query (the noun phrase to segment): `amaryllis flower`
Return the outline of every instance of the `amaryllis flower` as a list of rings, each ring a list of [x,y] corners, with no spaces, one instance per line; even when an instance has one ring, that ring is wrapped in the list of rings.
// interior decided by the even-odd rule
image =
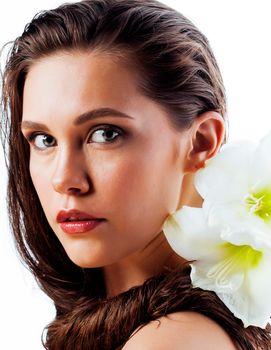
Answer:
[[[195,173],[195,187],[203,199],[202,208],[197,208],[185,206],[168,216],[163,226],[163,230],[168,241],[174,251],[178,254],[191,262],[191,277],[192,285],[207,290],[214,291],[234,315],[242,320],[245,327],[252,325],[264,328],[270,320],[271,312],[271,132],[257,143],[246,141],[235,142],[223,145],[216,155],[206,162],[206,166]]]

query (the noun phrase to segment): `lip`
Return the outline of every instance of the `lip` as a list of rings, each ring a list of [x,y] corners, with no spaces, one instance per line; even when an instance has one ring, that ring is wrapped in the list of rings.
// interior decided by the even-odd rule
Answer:
[[[69,210],[62,210],[57,214],[56,221],[59,223],[63,223],[63,222],[67,223],[67,222],[71,223],[74,222],[78,222],[76,221],[69,221],[67,220],[71,217],[75,217],[75,218],[80,220],[85,219],[94,220],[105,220],[102,218],[95,217],[95,216],[88,213],[83,212],[76,209],[71,209]],[[80,222],[82,221],[78,221]]]
[[[60,225],[61,228],[65,233],[72,234],[84,233],[89,231],[93,229],[98,225],[105,221],[104,219],[91,219],[93,220],[75,221],[71,221],[61,222]]]

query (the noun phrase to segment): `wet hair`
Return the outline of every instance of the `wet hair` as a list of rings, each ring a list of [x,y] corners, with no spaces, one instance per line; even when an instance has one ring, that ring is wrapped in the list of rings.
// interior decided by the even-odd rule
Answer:
[[[93,51],[116,58],[137,72],[137,86],[140,92],[159,104],[167,113],[170,122],[176,130],[189,129],[199,114],[208,111],[217,111],[227,121],[225,90],[219,69],[208,40],[191,21],[175,10],[155,0],[88,0],[64,4],[55,9],[39,12],[26,26],[22,34],[14,40],[7,56],[2,82],[2,139],[5,147],[8,172],[8,210],[16,247],[23,262],[33,274],[41,289],[53,300],[56,310],[55,318],[45,327],[42,339],[44,347],[51,350],[97,349],[118,350],[125,344],[135,329],[172,312],[185,311],[196,311],[214,320],[224,328],[240,349],[270,349],[270,330],[253,327],[244,328],[241,321],[232,314],[213,292],[205,291],[191,286],[189,265],[175,268],[148,278],[144,283],[112,297],[107,297],[102,268],[81,268],[71,261],[48,223],[31,179],[29,168],[29,147],[20,130],[24,83],[31,66],[39,59],[61,52]]]

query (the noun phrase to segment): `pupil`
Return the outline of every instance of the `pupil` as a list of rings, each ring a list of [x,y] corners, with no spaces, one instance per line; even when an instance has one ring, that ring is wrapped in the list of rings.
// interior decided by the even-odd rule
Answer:
[[[44,139],[44,144],[47,145],[51,145],[53,142],[53,138],[50,136],[44,136],[43,141]]]
[[[113,131],[112,130],[110,131],[106,131],[105,133],[106,137],[111,138],[113,135]],[[109,134],[109,135],[108,136],[108,134]],[[111,134],[111,135],[110,136],[110,134]]]

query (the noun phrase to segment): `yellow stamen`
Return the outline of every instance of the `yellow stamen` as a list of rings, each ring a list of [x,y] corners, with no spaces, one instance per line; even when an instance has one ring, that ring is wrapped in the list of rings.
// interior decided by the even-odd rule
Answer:
[[[260,191],[256,192],[251,192],[246,195],[244,199],[245,204],[250,213],[258,216],[262,219],[267,223],[271,221],[271,188],[265,188]]]

